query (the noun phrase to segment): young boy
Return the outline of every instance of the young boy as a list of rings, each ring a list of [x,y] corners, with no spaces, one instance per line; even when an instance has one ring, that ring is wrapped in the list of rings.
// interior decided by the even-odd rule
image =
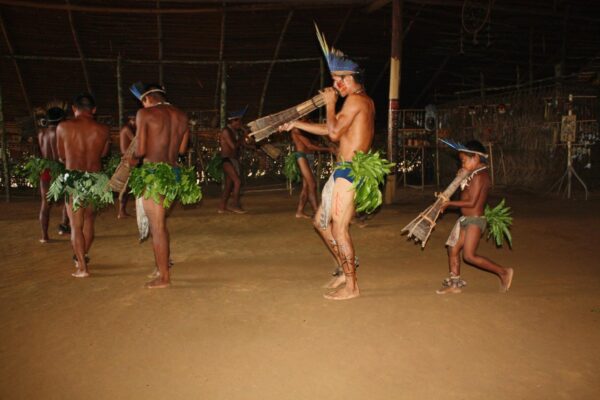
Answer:
[[[456,223],[447,241],[450,276],[444,280],[442,288],[435,293],[440,294],[461,293],[461,288],[465,286],[466,282],[460,278],[460,256],[461,250],[465,262],[498,275],[501,282],[500,292],[506,292],[510,288],[514,272],[512,268],[505,268],[476,253],[480,239],[487,226],[487,222],[484,215],[484,211],[491,183],[486,163],[488,158],[485,147],[479,141],[471,141],[463,145],[452,146],[459,151],[459,157],[463,168],[471,173],[461,184],[461,195],[459,201],[447,201],[442,207],[442,212],[449,207],[460,207],[462,215]]]

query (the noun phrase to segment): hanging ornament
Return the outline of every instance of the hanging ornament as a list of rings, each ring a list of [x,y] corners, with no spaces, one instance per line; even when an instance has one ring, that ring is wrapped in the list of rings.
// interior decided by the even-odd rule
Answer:
[[[504,115],[506,112],[506,106],[503,104],[499,104],[497,107],[497,113],[501,115]]]

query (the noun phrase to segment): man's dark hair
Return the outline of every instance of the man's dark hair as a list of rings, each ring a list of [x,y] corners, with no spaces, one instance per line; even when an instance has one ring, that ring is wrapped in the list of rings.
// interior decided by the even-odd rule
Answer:
[[[164,87],[158,84],[153,83],[151,84],[147,84],[145,88],[145,92],[150,91],[148,90],[159,89],[163,91],[164,92],[154,92],[150,93],[143,97],[153,97],[157,99],[162,101],[166,100],[166,97],[164,91]]]
[[[359,71],[351,75],[353,77],[355,82],[359,84],[364,85],[365,81],[365,70],[361,68]]]
[[[65,118],[65,113],[63,109],[58,107],[53,107],[49,109],[48,108],[46,117],[48,124],[52,125],[56,125],[62,120]]]
[[[476,140],[471,140],[465,144],[465,147],[469,150],[478,152],[483,154],[487,154],[487,150],[482,143]],[[482,156],[479,156],[481,162],[483,163],[487,163],[487,158]],[[471,156],[475,156],[475,154],[463,153]]]
[[[91,94],[87,93],[83,93],[78,95],[74,98],[73,103],[76,108],[80,110],[85,110],[89,111],[93,110],[96,106],[96,104],[94,98]]]

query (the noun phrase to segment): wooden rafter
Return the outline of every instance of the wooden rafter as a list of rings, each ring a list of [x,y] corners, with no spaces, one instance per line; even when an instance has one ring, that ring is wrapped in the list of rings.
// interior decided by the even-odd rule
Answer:
[[[73,21],[72,13],[70,9],[67,9],[68,17],[71,31],[75,46],[79,55],[85,82],[88,93],[92,93],[92,91],[89,79],[85,58],[81,48],[79,40]],[[66,4],[70,5],[69,0],[65,0]]]
[[[259,105],[258,116],[261,118],[264,107],[264,102],[270,79],[271,74],[276,61],[278,57],[282,42],[290,22],[293,16],[293,10],[289,10],[286,20],[280,34],[279,39],[276,46],[272,60],[268,68],[263,89],[261,96]]]
[[[9,57],[12,58],[13,63],[17,77],[27,109],[29,114],[33,116],[33,111],[29,97],[25,87],[21,72],[20,67],[17,61],[14,57],[14,50],[12,46],[11,42],[8,36],[4,21],[2,14],[0,14],[0,28],[4,37],[9,53]]]

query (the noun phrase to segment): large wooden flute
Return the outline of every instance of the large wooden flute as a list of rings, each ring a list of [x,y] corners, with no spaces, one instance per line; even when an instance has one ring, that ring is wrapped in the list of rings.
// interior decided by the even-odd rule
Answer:
[[[277,131],[278,127],[286,123],[294,121],[325,105],[325,101],[321,93],[298,105],[277,113],[260,118],[247,124],[251,131],[249,135],[254,137],[256,142],[265,139]]]
[[[123,192],[127,185],[131,171],[131,167],[129,163],[129,159],[134,156],[137,144],[137,136],[135,136],[128,147],[115,171],[108,184],[108,186],[112,191],[117,192],[121,194]]]

